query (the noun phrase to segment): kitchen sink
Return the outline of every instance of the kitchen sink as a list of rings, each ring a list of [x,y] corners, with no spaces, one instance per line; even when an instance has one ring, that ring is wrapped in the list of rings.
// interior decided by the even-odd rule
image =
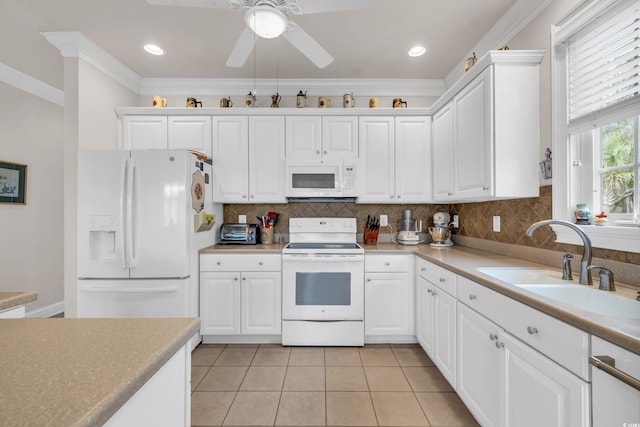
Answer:
[[[548,269],[522,268],[478,268],[479,272],[483,273],[502,281],[513,284],[567,284],[567,280],[562,280],[562,272],[560,271]]]
[[[640,301],[636,301],[632,299],[621,296],[609,291],[605,291],[583,285],[569,284],[515,284],[516,286],[534,293],[583,310],[604,315],[618,317],[640,319]]]

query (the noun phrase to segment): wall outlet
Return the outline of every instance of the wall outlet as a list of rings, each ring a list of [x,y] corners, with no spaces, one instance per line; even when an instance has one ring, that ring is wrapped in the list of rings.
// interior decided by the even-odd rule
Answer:
[[[242,224],[245,224],[247,221],[246,215],[239,215],[238,218],[238,222]]]
[[[500,216],[493,216],[493,232],[500,232]]]
[[[388,226],[388,215],[380,215],[380,226]]]
[[[453,218],[452,222],[452,226],[455,228],[459,228],[459,215],[455,214],[451,217]]]

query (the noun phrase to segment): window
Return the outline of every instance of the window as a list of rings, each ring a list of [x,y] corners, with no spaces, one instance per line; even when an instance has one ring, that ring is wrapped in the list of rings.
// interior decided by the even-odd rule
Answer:
[[[594,0],[586,2],[552,31],[554,89],[552,99],[554,122],[554,146],[553,217],[574,221],[573,212],[578,203],[588,203],[594,213],[605,212],[612,227],[583,226],[596,247],[640,252],[640,153],[639,144],[640,124],[640,2],[628,0]],[[556,230],[560,242],[578,243],[574,239],[562,236],[563,232]]]

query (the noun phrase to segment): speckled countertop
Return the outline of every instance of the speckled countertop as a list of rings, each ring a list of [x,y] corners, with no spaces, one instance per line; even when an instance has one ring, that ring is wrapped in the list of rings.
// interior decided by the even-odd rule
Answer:
[[[25,304],[36,300],[38,295],[34,292],[0,292],[0,311]]]
[[[571,325],[612,342],[635,353],[640,355],[640,319],[623,318],[601,315],[570,306],[525,290],[482,273],[477,268],[496,267],[527,267],[561,270],[549,266],[499,254],[461,246],[455,246],[447,248],[433,248],[428,245],[406,246],[393,243],[380,243],[376,245],[363,245],[366,253],[411,253],[445,268],[561,320]],[[272,253],[280,253],[284,245],[233,246],[215,245],[204,249],[199,253],[219,253],[224,252],[239,253],[262,253],[266,250]],[[635,296],[635,290],[618,282],[616,293],[631,297]]]
[[[128,319],[83,319],[52,318],[48,319],[0,319],[0,326],[0,418],[0,426],[42,426],[61,427],[102,425],[132,396],[198,331],[200,322],[198,318]]]

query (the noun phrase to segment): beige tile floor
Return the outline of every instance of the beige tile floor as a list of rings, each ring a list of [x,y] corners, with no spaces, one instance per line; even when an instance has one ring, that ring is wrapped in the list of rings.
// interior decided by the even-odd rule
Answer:
[[[422,349],[416,345],[368,345],[362,348],[352,347],[284,347],[276,345],[202,345],[197,347],[192,354],[192,426],[412,426],[465,427],[478,425],[462,402]]]

